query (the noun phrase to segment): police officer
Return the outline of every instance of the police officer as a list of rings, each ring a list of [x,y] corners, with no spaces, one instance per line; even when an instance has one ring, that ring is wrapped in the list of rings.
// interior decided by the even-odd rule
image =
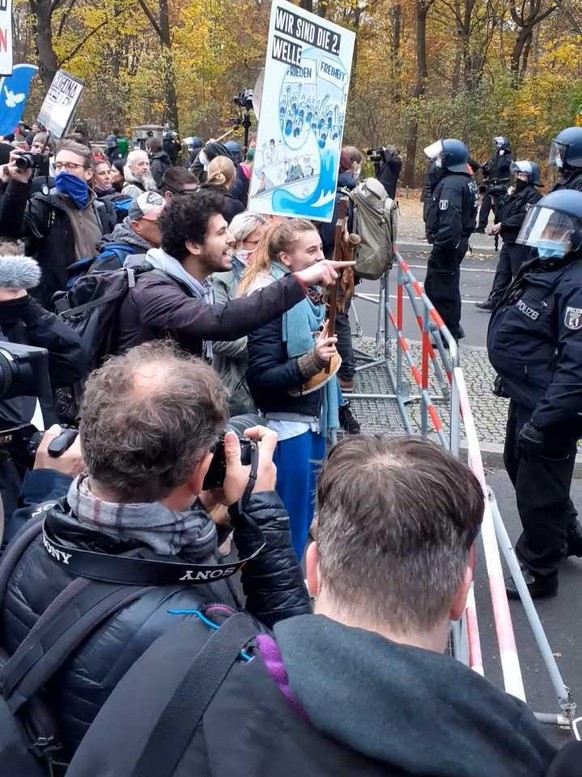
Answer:
[[[561,173],[560,177],[553,190],[569,189],[582,191],[582,127],[571,127],[561,131],[553,140],[550,149],[549,164],[555,166]]]
[[[454,139],[438,140],[425,149],[425,153],[441,171],[441,176],[434,189],[427,215],[426,227],[428,240],[433,246],[428,263],[424,288],[454,338],[458,339],[464,336],[461,325],[460,265],[467,251],[469,238],[475,227],[477,187],[472,177],[472,172],[468,164],[469,155],[467,147],[461,141]]]
[[[582,556],[582,530],[569,494],[578,440],[582,434],[582,192],[562,190],[545,196],[527,212],[517,243],[536,248],[535,257],[524,264],[491,319],[488,334],[489,359],[501,379],[501,389],[510,399],[504,455],[505,466],[516,490],[517,504],[523,531],[515,547],[532,597],[555,597],[558,587],[558,567],[562,556]],[[505,584],[510,598],[517,598],[517,590],[511,579]]]
[[[484,233],[488,223],[489,215],[492,208],[496,214],[496,203],[501,196],[505,195],[510,178],[510,170],[513,159],[509,140],[502,136],[498,136],[493,139],[495,154],[492,159],[480,167],[487,184],[487,189],[482,199],[478,222],[477,233]]]
[[[487,300],[475,303],[477,308],[491,312],[514,278],[522,263],[529,258],[530,248],[516,242],[522,224],[527,212],[532,205],[539,201],[541,195],[536,187],[542,186],[539,165],[525,159],[511,163],[511,172],[514,182],[498,206],[497,216],[499,220],[489,231],[493,234],[500,233],[503,243],[491,291]]]

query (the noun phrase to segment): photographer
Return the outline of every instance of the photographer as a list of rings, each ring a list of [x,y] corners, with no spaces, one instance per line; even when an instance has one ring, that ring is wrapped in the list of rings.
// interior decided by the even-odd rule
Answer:
[[[88,379],[81,410],[80,443],[87,470],[72,482],[66,498],[41,510],[47,539],[71,552],[88,550],[107,559],[108,575],[116,571],[116,558],[121,555],[148,561],[217,566],[219,539],[232,530],[240,559],[259,553],[243,567],[242,582],[248,612],[268,627],[289,616],[311,611],[301,571],[290,545],[287,515],[274,489],[276,473],[272,461],[277,436],[259,426],[246,432],[259,447],[258,469],[252,494],[248,495],[249,471],[242,465],[238,437],[227,433],[224,445],[226,472],[222,489],[203,492],[203,483],[213,458],[213,451],[227,420],[227,396],[214,370],[200,361],[175,352],[166,342],[141,346],[120,357],[114,357]],[[226,573],[211,583],[155,585],[103,623],[64,664],[47,690],[47,698],[62,727],[66,760],[73,753],[97,713],[122,676],[152,642],[210,603],[237,609],[241,606],[235,587]],[[50,554],[39,536],[24,552],[8,582],[0,619],[3,647],[11,656],[45,610],[76,575],[69,564]]]
[[[66,287],[69,276],[68,267],[74,263],[94,256],[103,235],[110,233],[118,221],[111,204],[97,199],[89,187],[93,172],[93,160],[89,149],[73,141],[62,141],[55,159],[55,188],[31,194],[31,177],[33,170],[29,158],[17,151],[11,153],[7,171],[11,179],[0,205],[0,234],[15,238],[24,238],[26,242],[26,253],[38,260],[44,276],[35,294],[47,309],[51,309],[53,293]]]
[[[388,195],[391,199],[395,199],[398,180],[402,169],[402,160],[397,147],[391,145],[386,147],[375,149],[367,153],[374,165],[374,172],[375,176],[384,186]]]

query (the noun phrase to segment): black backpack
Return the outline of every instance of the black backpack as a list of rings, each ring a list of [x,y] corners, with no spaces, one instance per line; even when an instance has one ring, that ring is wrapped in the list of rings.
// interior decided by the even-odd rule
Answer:
[[[122,303],[130,289],[134,287],[138,276],[153,269],[150,264],[145,263],[132,268],[126,267],[116,270],[91,273],[81,276],[69,291],[57,292],[53,298],[53,304],[59,318],[71,328],[79,334],[88,360],[88,374],[101,365],[105,357],[115,350],[117,338],[117,317]]]
[[[116,612],[152,589],[144,587],[102,583],[78,577],[71,582],[47,608],[12,657],[0,648],[0,777],[47,777],[60,762],[61,745],[56,717],[42,694],[42,688],[55,674],[75,650],[97,627]],[[42,531],[42,519],[29,524],[7,547],[0,563],[0,602],[3,599],[9,579],[24,552]]]

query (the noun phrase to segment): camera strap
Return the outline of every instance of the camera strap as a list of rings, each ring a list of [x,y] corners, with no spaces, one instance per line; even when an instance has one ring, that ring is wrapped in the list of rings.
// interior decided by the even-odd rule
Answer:
[[[182,584],[205,584],[230,577],[242,569],[247,562],[257,557],[266,544],[263,532],[250,520],[245,530],[253,530],[257,534],[258,546],[254,552],[245,558],[228,564],[198,564],[143,558],[133,558],[125,555],[115,556],[64,545],[51,535],[45,519],[42,530],[42,541],[45,549],[55,562],[62,566],[73,575],[108,583],[145,586],[162,586]]]

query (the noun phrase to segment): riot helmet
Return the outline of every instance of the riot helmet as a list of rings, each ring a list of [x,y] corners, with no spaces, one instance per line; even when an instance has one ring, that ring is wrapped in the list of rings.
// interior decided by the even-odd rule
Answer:
[[[535,186],[542,186],[540,167],[537,163],[526,160],[518,160],[511,163],[510,174],[516,177],[519,173],[527,176],[528,183],[532,184]]]
[[[511,148],[510,141],[506,137],[502,136],[497,136],[493,138],[493,142],[495,147],[498,152],[510,152]]]
[[[518,243],[535,248],[542,259],[561,258],[570,253],[580,251],[582,247],[582,192],[564,189],[553,192],[545,196],[528,210],[517,239]]]
[[[451,172],[460,173],[468,173],[468,165],[469,153],[466,145],[459,140],[450,138],[436,141],[424,149],[425,156],[435,162],[437,166]]]
[[[582,168],[582,127],[570,127],[563,130],[552,140],[548,163],[554,166],[559,170],[564,170]]]

